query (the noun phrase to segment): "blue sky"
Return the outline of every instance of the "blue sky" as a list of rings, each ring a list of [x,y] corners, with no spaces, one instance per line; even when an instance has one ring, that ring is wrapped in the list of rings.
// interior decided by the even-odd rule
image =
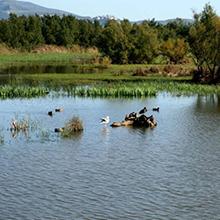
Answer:
[[[90,16],[92,17],[100,15],[113,15],[119,18],[126,18],[130,20],[137,20],[150,19],[154,18],[157,20],[161,20],[178,17],[183,18],[192,18],[192,11],[200,12],[206,3],[210,3],[214,8],[220,16],[220,0],[156,0],[108,0],[110,1],[102,0],[22,0],[25,1],[29,1],[47,7],[59,9],[67,11],[83,16]]]

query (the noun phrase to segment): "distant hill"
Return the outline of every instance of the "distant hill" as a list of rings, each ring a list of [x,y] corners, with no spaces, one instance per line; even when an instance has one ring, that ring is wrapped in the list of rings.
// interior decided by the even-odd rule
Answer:
[[[188,19],[176,18],[174,19],[160,20],[157,21],[156,19],[155,22],[157,22],[159,24],[163,25],[167,25],[169,23],[180,20],[183,21],[184,24],[189,24],[193,23],[193,19]],[[142,24],[141,23],[145,21],[143,20],[139,21],[133,22],[132,23]]]
[[[19,16],[24,15],[26,16],[33,15],[37,14],[41,16],[46,15],[55,15],[55,14],[60,16],[65,15],[72,15],[79,19],[87,19],[87,17],[84,17],[73,14],[69,12],[59,10],[55,9],[52,9],[40,6],[39,5],[28,2],[13,0],[0,0],[0,19],[6,19],[8,18],[10,13],[14,13],[18,15]]]
[[[159,23],[163,25],[165,25],[171,22],[173,22],[179,20],[179,19],[183,21],[183,23],[188,24],[189,24],[193,23],[193,19],[187,19],[175,18],[177,19],[172,19],[162,20],[156,21]]]
[[[93,18],[91,17],[81,16],[68,12],[60,10],[47,8],[30,2],[21,1],[13,0],[0,0],[0,19],[6,19],[8,18],[10,13],[13,13],[19,16],[25,15],[26,16],[33,15],[37,14],[41,16],[46,15],[57,15],[61,16],[66,15],[70,15],[74,16],[78,19],[84,19],[90,20],[92,21],[97,20],[99,21],[101,25],[105,25],[107,21],[112,19],[121,21],[113,16],[105,15],[107,16],[98,16]],[[156,21],[159,23],[165,25],[170,22],[174,21],[176,19],[171,19],[167,20],[161,21]],[[193,22],[193,20],[191,19],[183,19],[184,22],[189,23]],[[144,21],[137,21],[135,22],[131,22],[134,23],[141,23]]]

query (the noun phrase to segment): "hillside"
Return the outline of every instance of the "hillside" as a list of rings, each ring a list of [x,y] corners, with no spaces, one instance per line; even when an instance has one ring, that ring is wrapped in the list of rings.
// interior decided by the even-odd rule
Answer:
[[[7,19],[10,13],[14,13],[18,15],[18,16],[25,15],[25,16],[38,14],[38,15],[42,16],[43,15],[54,15],[54,14],[62,16],[63,15],[71,15],[75,16],[79,19],[85,19],[88,17],[84,17],[73,14],[68,12],[55,9],[52,9],[40,6],[39,5],[28,2],[13,0],[0,0],[0,19]]]
[[[107,15],[103,16],[98,16],[93,18],[86,16],[88,17],[78,15],[68,12],[56,9],[47,8],[30,2],[14,0],[0,0],[0,19],[6,19],[8,18],[10,13],[13,13],[19,16],[26,15],[24,16],[35,15],[37,14],[41,16],[46,15],[56,15],[54,14],[61,16],[66,15],[70,15],[74,16],[78,19],[87,19],[92,21],[97,20],[101,23],[99,24],[105,25],[108,20],[114,19],[119,21],[120,20],[112,16]],[[168,19],[170,20],[158,21],[158,23],[165,25],[169,22],[176,20],[174,19]],[[193,21],[189,19],[184,19],[182,20],[186,23],[190,23]],[[135,21],[131,23],[141,23],[144,21]]]

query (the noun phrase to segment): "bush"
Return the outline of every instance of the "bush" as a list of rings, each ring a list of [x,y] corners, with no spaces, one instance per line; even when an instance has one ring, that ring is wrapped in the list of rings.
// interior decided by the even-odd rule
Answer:
[[[71,137],[77,133],[82,132],[83,130],[83,124],[81,120],[79,118],[74,116],[72,119],[71,119],[66,123],[62,133],[63,138],[64,137]]]
[[[147,75],[147,71],[143,68],[138,68],[134,70],[132,76],[146,76]]]
[[[158,74],[160,71],[158,67],[154,66],[153,66],[149,68],[149,72],[152,73]]]

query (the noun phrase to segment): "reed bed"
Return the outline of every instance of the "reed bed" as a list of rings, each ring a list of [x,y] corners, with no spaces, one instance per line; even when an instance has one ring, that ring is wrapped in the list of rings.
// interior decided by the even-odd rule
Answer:
[[[35,97],[44,96],[48,94],[48,90],[46,88],[42,87],[37,87],[21,86],[17,86],[3,85],[5,86],[0,86],[0,97],[1,99],[14,98],[30,98]]]
[[[197,94],[201,95],[216,94],[220,94],[220,86],[194,84],[182,82],[168,81],[160,81],[157,80],[153,81],[136,82],[106,83],[102,83],[93,85],[85,86],[67,86],[64,88],[60,87],[56,88],[52,87],[47,89],[44,87],[17,86],[0,86],[0,99],[13,98],[29,98],[43,96],[47,95],[49,91],[53,91],[57,92],[60,91],[64,91],[68,95],[72,96],[87,97],[114,97],[112,98],[129,97],[139,98],[143,97],[156,96],[160,92],[167,92],[174,95],[193,95]]]
[[[69,95],[84,97],[116,97],[114,98],[121,97],[140,97],[155,96],[157,92],[154,88],[151,87],[145,88],[142,87],[128,86],[125,84],[114,84],[110,86],[98,85],[100,86],[82,87],[77,87],[69,88],[67,91]]]
[[[96,85],[90,86],[83,86],[69,87],[64,89],[68,94],[68,95],[84,97],[116,97],[114,98],[123,97],[137,97],[137,98],[141,97],[156,96],[160,92],[167,92],[174,95],[193,95],[197,94],[201,95],[216,94],[220,94],[220,86],[203,85],[187,83],[178,82],[160,81],[141,82],[137,83],[133,82],[116,83]]]

